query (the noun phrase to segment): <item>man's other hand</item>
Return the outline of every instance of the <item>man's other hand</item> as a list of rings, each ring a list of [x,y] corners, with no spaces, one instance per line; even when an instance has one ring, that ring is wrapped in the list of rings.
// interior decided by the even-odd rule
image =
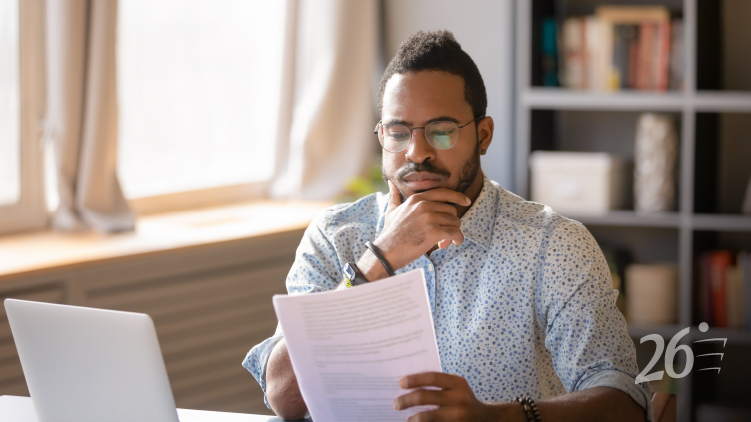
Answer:
[[[398,190],[394,184],[389,180],[389,201],[385,217],[384,227],[381,233],[373,243],[383,251],[384,256],[394,269],[402,268],[422,255],[426,253],[435,246],[444,249],[451,244],[459,245],[463,243],[464,237],[460,229],[461,221],[457,214],[457,209],[453,204],[461,206],[468,206],[472,203],[467,196],[459,192],[443,188],[433,189],[412,195],[403,204]]]
[[[394,408],[399,411],[416,406],[429,405],[436,405],[437,409],[419,413],[409,418],[407,422],[470,421],[476,422],[487,421],[514,421],[523,416],[520,410],[501,404],[489,404],[480,402],[475,396],[466,380],[462,376],[435,372],[428,372],[412,375],[402,378],[399,383],[402,389],[416,389],[399,397],[394,402]],[[439,390],[426,388],[441,388]],[[514,414],[513,410],[518,410]]]

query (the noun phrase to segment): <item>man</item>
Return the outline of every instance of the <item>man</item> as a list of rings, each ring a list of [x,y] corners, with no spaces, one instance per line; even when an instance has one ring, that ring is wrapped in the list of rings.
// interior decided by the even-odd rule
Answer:
[[[652,420],[649,386],[634,383],[638,372],[633,344],[628,336],[623,316],[617,311],[608,267],[596,242],[581,224],[559,216],[543,205],[527,202],[488,180],[480,169],[480,157],[490,147],[494,127],[492,118],[485,116],[487,102],[484,84],[475,64],[447,31],[415,33],[402,44],[383,75],[377,105],[382,119],[376,128],[383,150],[382,172],[391,192],[368,196],[354,203],[334,206],[315,219],[305,234],[286,283],[291,295],[335,289],[342,283],[344,266],[357,270],[355,280],[374,282],[388,276],[386,265],[400,273],[422,267],[425,272],[443,373],[414,374],[401,379],[400,387],[412,390],[394,401],[397,410],[430,403],[438,408],[413,416],[409,421],[535,421],[535,415],[524,413],[534,405],[508,402],[519,395],[533,400],[543,421],[635,421]],[[307,411],[295,378],[281,331],[252,349],[243,363],[264,388],[268,405],[283,419],[301,419]]]

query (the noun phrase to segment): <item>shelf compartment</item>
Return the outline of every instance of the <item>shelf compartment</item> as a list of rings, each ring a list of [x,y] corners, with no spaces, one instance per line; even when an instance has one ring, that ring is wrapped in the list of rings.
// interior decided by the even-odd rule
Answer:
[[[751,34],[748,23],[751,19],[751,3],[747,0],[697,0],[697,25],[696,66],[697,73],[696,86],[697,90],[751,91],[751,80],[748,76],[751,72],[751,58],[748,53],[748,40]]]
[[[747,362],[747,358],[751,352],[751,344],[734,341],[734,337],[729,339],[724,347],[721,342],[701,343],[692,343],[692,350],[695,357],[693,368],[691,372],[693,388],[693,401],[696,406],[706,403],[716,404],[732,408],[743,409],[745,417],[732,420],[747,420],[751,413],[749,406],[749,395],[748,380],[751,375],[751,369]],[[696,357],[707,353],[723,353],[722,357],[715,355]],[[719,373],[715,370],[700,370],[714,367],[720,367]],[[716,333],[711,337],[720,337]],[[720,420],[730,420],[732,419],[716,419]]]
[[[529,151],[606,152],[622,160],[629,166],[628,181],[634,180],[632,174],[635,152],[635,144],[638,122],[643,113],[636,111],[532,109],[528,111],[530,119],[530,142]],[[665,219],[657,217],[653,219],[645,218],[642,226],[677,227],[679,223],[670,221],[669,217]],[[671,210],[676,210],[680,200],[679,171],[681,167],[681,157],[679,153],[675,168],[675,197]],[[681,113],[664,112],[674,120],[675,128],[680,143],[681,138],[682,118]],[[632,183],[627,183],[627,201],[620,211],[633,211],[632,198]],[[626,219],[638,225],[636,217],[626,214],[614,214],[614,219],[623,223]]]
[[[526,9],[521,15],[530,18],[526,26],[530,32],[524,36],[529,38],[530,45],[523,46],[529,51],[529,66],[525,71],[525,80],[528,76],[531,85],[540,87],[544,85],[542,38],[542,23],[545,18],[553,17],[557,23],[558,35],[558,46],[562,43],[560,36],[562,24],[566,18],[573,17],[591,15],[595,14],[598,6],[607,5],[622,6],[625,2],[630,6],[650,6],[659,5],[667,7],[672,18],[682,17],[684,13],[684,0],[600,0],[525,0],[523,5]],[[560,67],[564,65],[559,50],[556,59],[560,75]]]
[[[631,257],[630,263],[642,263],[646,264],[657,263],[678,263],[678,241],[679,233],[678,229],[647,227],[622,227],[585,225],[603,249],[615,249],[628,251]]]
[[[751,152],[751,117],[750,113],[696,113],[694,197],[694,212],[704,214],[719,214],[740,215],[747,187],[751,179],[751,166],[747,165]]]

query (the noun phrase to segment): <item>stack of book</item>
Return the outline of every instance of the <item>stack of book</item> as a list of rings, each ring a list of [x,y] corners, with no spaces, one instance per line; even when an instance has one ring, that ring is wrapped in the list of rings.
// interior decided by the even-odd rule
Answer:
[[[559,52],[561,65],[560,84],[567,88],[606,90],[633,89],[661,91],[682,89],[684,81],[683,25],[680,18],[672,18],[668,9],[661,6],[600,6],[592,16],[566,18],[562,26]]]
[[[699,286],[698,296],[701,312],[701,322],[707,322],[710,326],[736,328],[751,328],[751,253],[743,252],[736,254],[722,250],[704,253],[700,258],[699,265]]]

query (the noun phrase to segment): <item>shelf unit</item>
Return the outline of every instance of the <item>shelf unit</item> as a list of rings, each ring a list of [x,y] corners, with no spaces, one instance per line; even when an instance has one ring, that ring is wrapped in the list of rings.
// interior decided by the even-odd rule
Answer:
[[[629,332],[638,346],[640,337],[654,333],[662,335],[666,342],[682,328],[691,327],[690,333],[681,343],[691,345],[691,341],[708,336],[727,338],[729,343],[751,348],[751,331],[711,327],[708,333],[700,333],[694,305],[694,262],[702,247],[706,234],[727,233],[733,236],[742,236],[742,245],[751,245],[751,216],[718,212],[705,212],[703,208],[708,197],[703,193],[703,179],[707,172],[715,172],[711,181],[719,182],[717,165],[706,160],[718,160],[717,146],[703,137],[707,127],[716,129],[720,124],[703,116],[727,113],[751,113],[751,90],[720,90],[719,71],[706,70],[707,64],[720,58],[711,51],[713,42],[722,42],[710,32],[720,30],[722,15],[716,0],[542,0],[516,0],[516,71],[515,160],[515,192],[529,198],[529,156],[536,145],[556,149],[555,141],[539,144],[540,122],[550,125],[562,125],[560,115],[582,113],[621,113],[629,116],[642,112],[663,112],[676,116],[680,142],[676,211],[656,214],[643,214],[627,210],[614,211],[601,215],[566,215],[588,226],[597,239],[597,230],[611,233],[620,229],[633,237],[643,235],[645,244],[651,240],[649,233],[668,233],[676,238],[676,253],[680,279],[678,299],[679,312],[677,325],[661,326],[645,326],[629,325]],[[651,4],[663,4],[682,15],[684,32],[685,87],[682,91],[651,92],[631,90],[604,92],[542,87],[534,83],[534,38],[535,20],[552,13],[560,23],[570,5],[591,9],[600,4]],[[678,420],[692,422],[700,397],[693,397],[697,386],[691,386],[694,370],[688,376],[677,380]],[[715,19],[713,28],[706,30],[707,19]],[[699,39],[699,32],[710,36]]]

